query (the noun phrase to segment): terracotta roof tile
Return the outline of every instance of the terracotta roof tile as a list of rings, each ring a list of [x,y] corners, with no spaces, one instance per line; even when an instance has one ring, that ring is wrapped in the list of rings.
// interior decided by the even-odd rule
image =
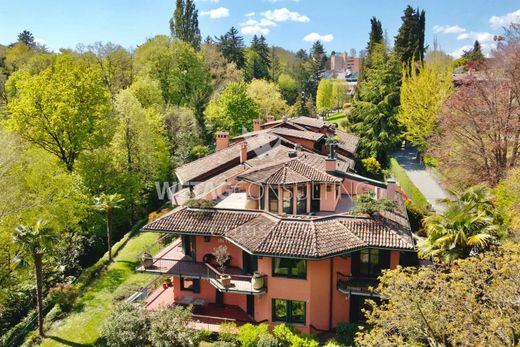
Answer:
[[[352,154],[356,153],[359,142],[359,137],[350,133],[337,129],[335,133],[341,140],[339,141],[338,146],[348,152]]]
[[[414,250],[414,244],[411,232],[408,225],[404,225],[383,217],[377,219],[362,217],[340,215],[318,218],[282,218],[263,211],[246,211],[219,209],[214,208],[203,210],[182,208],[144,226],[143,230],[168,232],[188,234],[203,234],[221,236],[244,247],[254,254],[278,256],[290,256],[308,258],[319,258],[371,247],[410,250]]]
[[[314,142],[324,137],[324,135],[323,134],[311,131],[303,131],[279,127],[277,128],[273,128],[270,132],[281,136],[285,136],[299,138],[314,141]]]

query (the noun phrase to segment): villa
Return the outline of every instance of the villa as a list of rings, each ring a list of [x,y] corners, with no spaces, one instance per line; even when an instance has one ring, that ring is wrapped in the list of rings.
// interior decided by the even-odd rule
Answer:
[[[368,287],[376,285],[382,270],[417,264],[416,250],[400,190],[394,181],[382,182],[363,177],[354,172],[354,159],[359,139],[322,120],[305,117],[275,119],[270,116],[265,123],[255,119],[252,131],[233,138],[222,132],[216,133],[216,152],[178,168],[176,172],[179,182],[178,189],[170,194],[174,210],[144,226],[142,231],[162,233],[167,237],[173,236],[174,241],[156,255],[144,259],[140,271],[151,274],[171,276],[171,284],[165,285],[147,298],[147,307],[152,310],[158,303],[165,304],[193,305],[195,318],[214,324],[225,321],[268,323],[272,326],[286,321],[306,333],[317,333],[334,329],[339,322],[357,322],[363,320],[362,309],[367,298],[380,300]],[[398,209],[369,216],[349,213],[354,205],[353,196],[370,193],[375,197],[396,200]],[[227,250],[228,260],[222,268],[215,255],[217,250]]]

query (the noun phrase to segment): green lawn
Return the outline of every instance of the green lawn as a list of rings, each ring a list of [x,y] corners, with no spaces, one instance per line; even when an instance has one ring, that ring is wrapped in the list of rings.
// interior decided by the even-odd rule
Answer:
[[[130,239],[116,257],[115,261],[101,277],[85,288],[83,293],[79,298],[71,313],[61,321],[55,322],[50,330],[46,332],[47,337],[43,341],[41,346],[94,346],[99,338],[99,330],[102,323],[109,313],[112,307],[112,299],[117,288],[124,284],[136,283],[141,286],[146,284],[152,279],[151,275],[136,273],[135,269],[139,262],[136,258],[148,246],[157,240],[158,235],[153,233],[141,233]],[[160,244],[153,247],[159,249]]]
[[[395,158],[390,158],[390,170],[392,174],[397,180],[404,191],[410,200],[418,207],[424,212],[428,211],[430,204],[422,193],[412,181],[411,181],[403,167],[401,167]]]
[[[326,118],[327,121],[337,124],[338,128],[342,130],[345,130],[340,124],[342,120],[346,119],[347,117],[343,111],[340,111]]]

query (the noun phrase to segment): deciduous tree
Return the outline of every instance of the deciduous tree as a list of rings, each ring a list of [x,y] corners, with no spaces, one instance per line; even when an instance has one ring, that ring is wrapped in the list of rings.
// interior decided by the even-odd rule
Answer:
[[[279,117],[287,113],[288,107],[279,90],[278,86],[274,83],[264,80],[254,79],[248,86],[247,91],[249,96],[258,106],[261,116],[265,118],[267,115],[271,115]]]
[[[10,88],[15,91],[8,103],[8,109],[10,113],[9,126],[16,131],[24,138],[58,157],[64,164],[68,170],[72,172],[76,160],[84,149],[92,148],[102,143],[108,113],[110,109],[109,92],[101,82],[98,72],[67,55],[58,56],[52,65],[36,75],[31,75],[26,71],[17,72],[20,76],[14,79]]]

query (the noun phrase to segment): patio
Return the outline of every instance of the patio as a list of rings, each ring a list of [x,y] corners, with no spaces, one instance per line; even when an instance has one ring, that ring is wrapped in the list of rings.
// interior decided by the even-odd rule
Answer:
[[[218,332],[219,326],[221,323],[228,322],[235,322],[238,326],[250,322],[254,322],[240,307],[232,305],[219,306],[213,303],[201,303],[198,305],[193,305],[193,321],[190,325],[195,329],[201,330],[203,329],[215,332]],[[173,295],[173,288],[171,287],[164,289],[163,287],[159,287],[152,291],[145,300],[145,309],[152,311],[157,310],[162,307],[169,307],[183,301],[183,298],[175,299]]]

